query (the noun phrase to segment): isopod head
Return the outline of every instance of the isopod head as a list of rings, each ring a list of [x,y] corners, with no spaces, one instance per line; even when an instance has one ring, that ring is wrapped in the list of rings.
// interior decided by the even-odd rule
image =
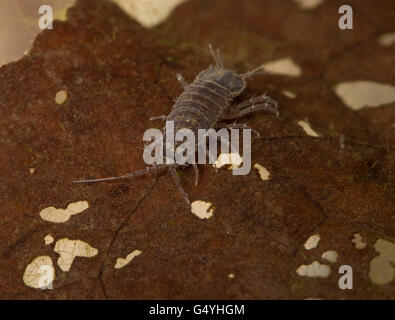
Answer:
[[[234,71],[220,68],[216,68],[210,69],[205,70],[198,75],[197,79],[202,80],[207,80],[212,81],[227,89],[232,92],[232,96],[237,96],[241,94],[241,92],[246,88],[246,83],[242,76],[238,74]]]

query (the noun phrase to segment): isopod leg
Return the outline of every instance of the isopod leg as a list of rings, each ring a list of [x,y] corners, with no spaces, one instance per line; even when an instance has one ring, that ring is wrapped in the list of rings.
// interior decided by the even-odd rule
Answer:
[[[246,107],[248,107],[254,105],[254,104],[267,101],[272,99],[267,95],[267,92],[264,93],[264,94],[257,97],[252,97],[249,99],[238,104],[231,108],[233,109],[240,110]]]
[[[223,64],[220,53],[220,49],[217,49],[215,54],[211,44],[208,44],[210,52],[214,59],[216,64],[216,67],[221,69],[223,68]]]
[[[180,82],[184,89],[186,89],[188,86],[188,84],[180,73],[177,73],[177,78],[179,82]]]
[[[264,95],[257,97],[252,98],[237,105],[233,107],[226,113],[226,112],[222,114],[222,119],[226,120],[235,119],[243,116],[247,114],[261,110],[269,111],[279,116],[278,106],[278,102],[266,95],[266,92]],[[258,104],[255,104],[261,102],[265,102]]]
[[[243,116],[247,114],[262,110],[268,111],[274,113],[277,117],[279,116],[279,112],[277,108],[272,106],[265,103],[266,104],[262,104],[254,105],[250,107],[244,109],[239,112],[240,116]]]
[[[173,179],[175,183],[182,195],[185,201],[187,202],[188,206],[190,205],[190,201],[187,194],[184,190],[178,177],[175,169],[174,166],[169,166],[169,170]]]
[[[217,130],[222,128],[231,129],[249,129],[253,132],[259,137],[260,137],[260,133],[256,130],[252,128],[245,124],[237,123],[228,124],[220,122],[217,122],[215,126],[215,130],[216,128]],[[225,139],[224,143],[227,144],[230,151],[231,153],[232,151],[232,150],[231,146]],[[222,142],[221,137],[218,137],[218,140]]]
[[[249,129],[253,132],[259,137],[260,137],[260,133],[256,130],[252,128],[245,124],[239,123],[237,123],[227,124],[226,128],[231,129]]]

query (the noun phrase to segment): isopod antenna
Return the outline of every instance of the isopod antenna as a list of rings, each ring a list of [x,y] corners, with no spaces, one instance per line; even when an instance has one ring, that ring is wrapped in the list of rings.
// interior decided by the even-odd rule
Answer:
[[[82,180],[76,180],[72,182],[74,183],[87,183],[94,182],[107,181],[116,180],[134,177],[147,174],[151,172],[153,172],[165,167],[167,165],[161,164],[163,165],[158,165],[153,167],[137,171],[123,175],[115,177],[109,177],[96,179]]]

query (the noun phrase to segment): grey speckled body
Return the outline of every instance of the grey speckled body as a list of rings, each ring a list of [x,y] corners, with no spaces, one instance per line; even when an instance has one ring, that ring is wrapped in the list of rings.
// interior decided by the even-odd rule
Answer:
[[[231,105],[233,99],[242,93],[246,86],[245,79],[260,73],[264,73],[262,66],[243,74],[239,74],[232,70],[224,69],[219,50],[215,53],[209,44],[210,51],[216,62],[216,66],[203,71],[197,76],[193,83],[188,84],[180,74],[177,74],[178,79],[184,88],[184,90],[175,103],[170,114],[151,118],[150,120],[155,120],[160,119],[168,121],[174,121],[174,128],[175,132],[184,128],[192,130],[197,135],[198,129],[206,129],[222,127],[232,129],[232,128],[241,129],[246,128],[250,129],[259,135],[259,133],[245,125],[236,123],[226,124],[219,122],[223,120],[237,119],[247,114],[260,110],[266,110],[274,113],[278,116],[277,102],[265,94],[250,99],[234,106]],[[113,180],[133,177],[146,174],[164,168],[168,168],[177,186],[186,202],[190,204],[188,196],[185,192],[180,182],[175,170],[178,164],[157,164],[152,167],[120,176],[88,180],[79,180],[73,182],[92,182]],[[195,171],[195,186],[198,182],[198,168],[196,164],[192,164]]]
[[[242,77],[232,70],[220,69],[216,68],[206,70],[200,73],[197,77],[194,82],[187,86],[183,92],[178,98],[166,120],[174,121],[175,131],[183,128],[187,128],[193,131],[197,135],[197,129],[208,129],[213,127],[220,120],[223,113],[227,109],[234,98],[240,94],[246,88],[246,82]]]

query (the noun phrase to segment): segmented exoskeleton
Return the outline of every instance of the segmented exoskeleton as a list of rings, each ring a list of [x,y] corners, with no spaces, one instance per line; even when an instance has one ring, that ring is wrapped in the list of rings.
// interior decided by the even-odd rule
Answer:
[[[266,110],[279,115],[277,102],[269,97],[266,93],[260,96],[253,98],[231,107],[231,102],[244,91],[246,84],[245,79],[257,74],[264,73],[262,65],[253,70],[243,74],[239,74],[232,70],[224,69],[218,48],[216,54],[209,44],[210,51],[215,61],[216,65],[201,72],[191,84],[187,84],[182,75],[177,74],[177,77],[184,89],[183,93],[177,99],[169,115],[150,118],[150,120],[162,119],[168,121],[174,121],[174,132],[183,128],[192,130],[193,133],[197,134],[198,129],[206,129],[222,127],[231,129],[234,128],[241,129],[246,128],[250,129],[259,135],[256,131],[243,124],[234,123],[226,125],[219,121],[226,120],[236,119],[253,112],[260,110]],[[155,165],[149,168],[120,176],[89,180],[83,180],[73,181],[77,183],[105,181],[134,177],[145,174],[165,168],[168,168],[178,188],[189,206],[190,201],[180,182],[175,170],[178,164],[168,164],[164,163]],[[192,164],[195,171],[195,186],[198,182],[198,168],[196,164]]]

